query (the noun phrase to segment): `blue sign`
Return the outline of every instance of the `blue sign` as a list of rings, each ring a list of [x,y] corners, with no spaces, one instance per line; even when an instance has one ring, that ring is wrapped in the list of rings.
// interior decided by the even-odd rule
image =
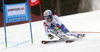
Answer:
[[[24,3],[12,4],[4,4],[4,0],[2,0],[3,8],[4,21],[4,25],[5,37],[5,45],[7,49],[7,41],[6,28],[6,23],[9,23],[16,22],[29,20],[30,26],[31,40],[32,45],[33,43],[33,39],[32,32],[31,21],[30,16],[29,7],[28,0],[26,0],[28,1]]]
[[[29,20],[29,15],[30,15],[27,8],[28,8],[27,3],[20,3],[16,4],[8,4],[6,5],[5,3],[4,8],[5,12],[4,10],[5,17],[4,20],[5,18],[5,23],[9,23],[22,21]]]

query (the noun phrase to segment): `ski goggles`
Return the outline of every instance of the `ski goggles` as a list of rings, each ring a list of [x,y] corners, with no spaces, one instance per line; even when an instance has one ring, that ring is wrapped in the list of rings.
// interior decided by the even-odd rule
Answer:
[[[45,20],[46,19],[52,18],[52,15],[47,15],[49,16],[44,16]]]

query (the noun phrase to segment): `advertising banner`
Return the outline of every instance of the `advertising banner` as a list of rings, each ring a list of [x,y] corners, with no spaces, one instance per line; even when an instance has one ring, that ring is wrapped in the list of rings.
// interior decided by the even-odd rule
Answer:
[[[28,13],[27,9],[28,11],[26,3],[20,3],[16,4],[9,4],[5,5],[5,10],[4,8],[5,12],[5,22],[8,23],[17,22],[22,21],[29,20],[29,16],[28,18],[29,12]]]
[[[5,45],[7,49],[7,36],[6,27],[6,23],[10,23],[15,22],[24,21],[28,20],[30,25],[30,29],[31,37],[31,42],[33,45],[33,38],[32,31],[31,20],[30,16],[29,5],[28,0],[26,0],[28,1],[24,3],[10,4],[4,4],[4,0],[2,0],[3,10],[4,21],[4,25],[5,37]]]
[[[29,6],[34,6],[38,4],[40,4],[40,0],[29,0]]]

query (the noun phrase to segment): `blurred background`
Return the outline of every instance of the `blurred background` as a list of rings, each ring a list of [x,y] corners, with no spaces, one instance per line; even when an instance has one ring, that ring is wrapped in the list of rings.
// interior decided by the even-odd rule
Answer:
[[[52,11],[54,15],[62,16],[75,14],[88,12],[98,10],[100,9],[99,5],[100,1],[100,0],[40,0],[41,4],[42,13],[47,9],[53,10]],[[35,5],[37,6],[30,7],[30,13],[31,11],[30,16],[31,14],[31,20],[32,22],[36,21],[43,20],[43,16],[41,19],[41,17],[39,5]],[[2,0],[0,0],[0,27],[3,27],[3,22],[4,24],[3,19],[3,11],[2,4]],[[5,2],[4,0],[5,4],[9,4],[18,3],[26,2],[26,0],[5,0]],[[7,26],[12,25],[26,23],[29,21],[23,21],[21,22],[16,22],[7,24]]]

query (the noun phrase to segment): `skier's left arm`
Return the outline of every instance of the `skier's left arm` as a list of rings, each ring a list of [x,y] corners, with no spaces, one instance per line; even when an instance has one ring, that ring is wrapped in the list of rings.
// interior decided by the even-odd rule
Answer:
[[[58,17],[59,16],[54,16],[55,22],[55,27],[53,31],[54,34],[57,34],[59,29],[60,29],[62,24]]]
[[[56,30],[60,29],[61,25],[62,25],[61,21],[60,21],[58,16],[55,15],[56,25],[55,29],[58,29]]]

